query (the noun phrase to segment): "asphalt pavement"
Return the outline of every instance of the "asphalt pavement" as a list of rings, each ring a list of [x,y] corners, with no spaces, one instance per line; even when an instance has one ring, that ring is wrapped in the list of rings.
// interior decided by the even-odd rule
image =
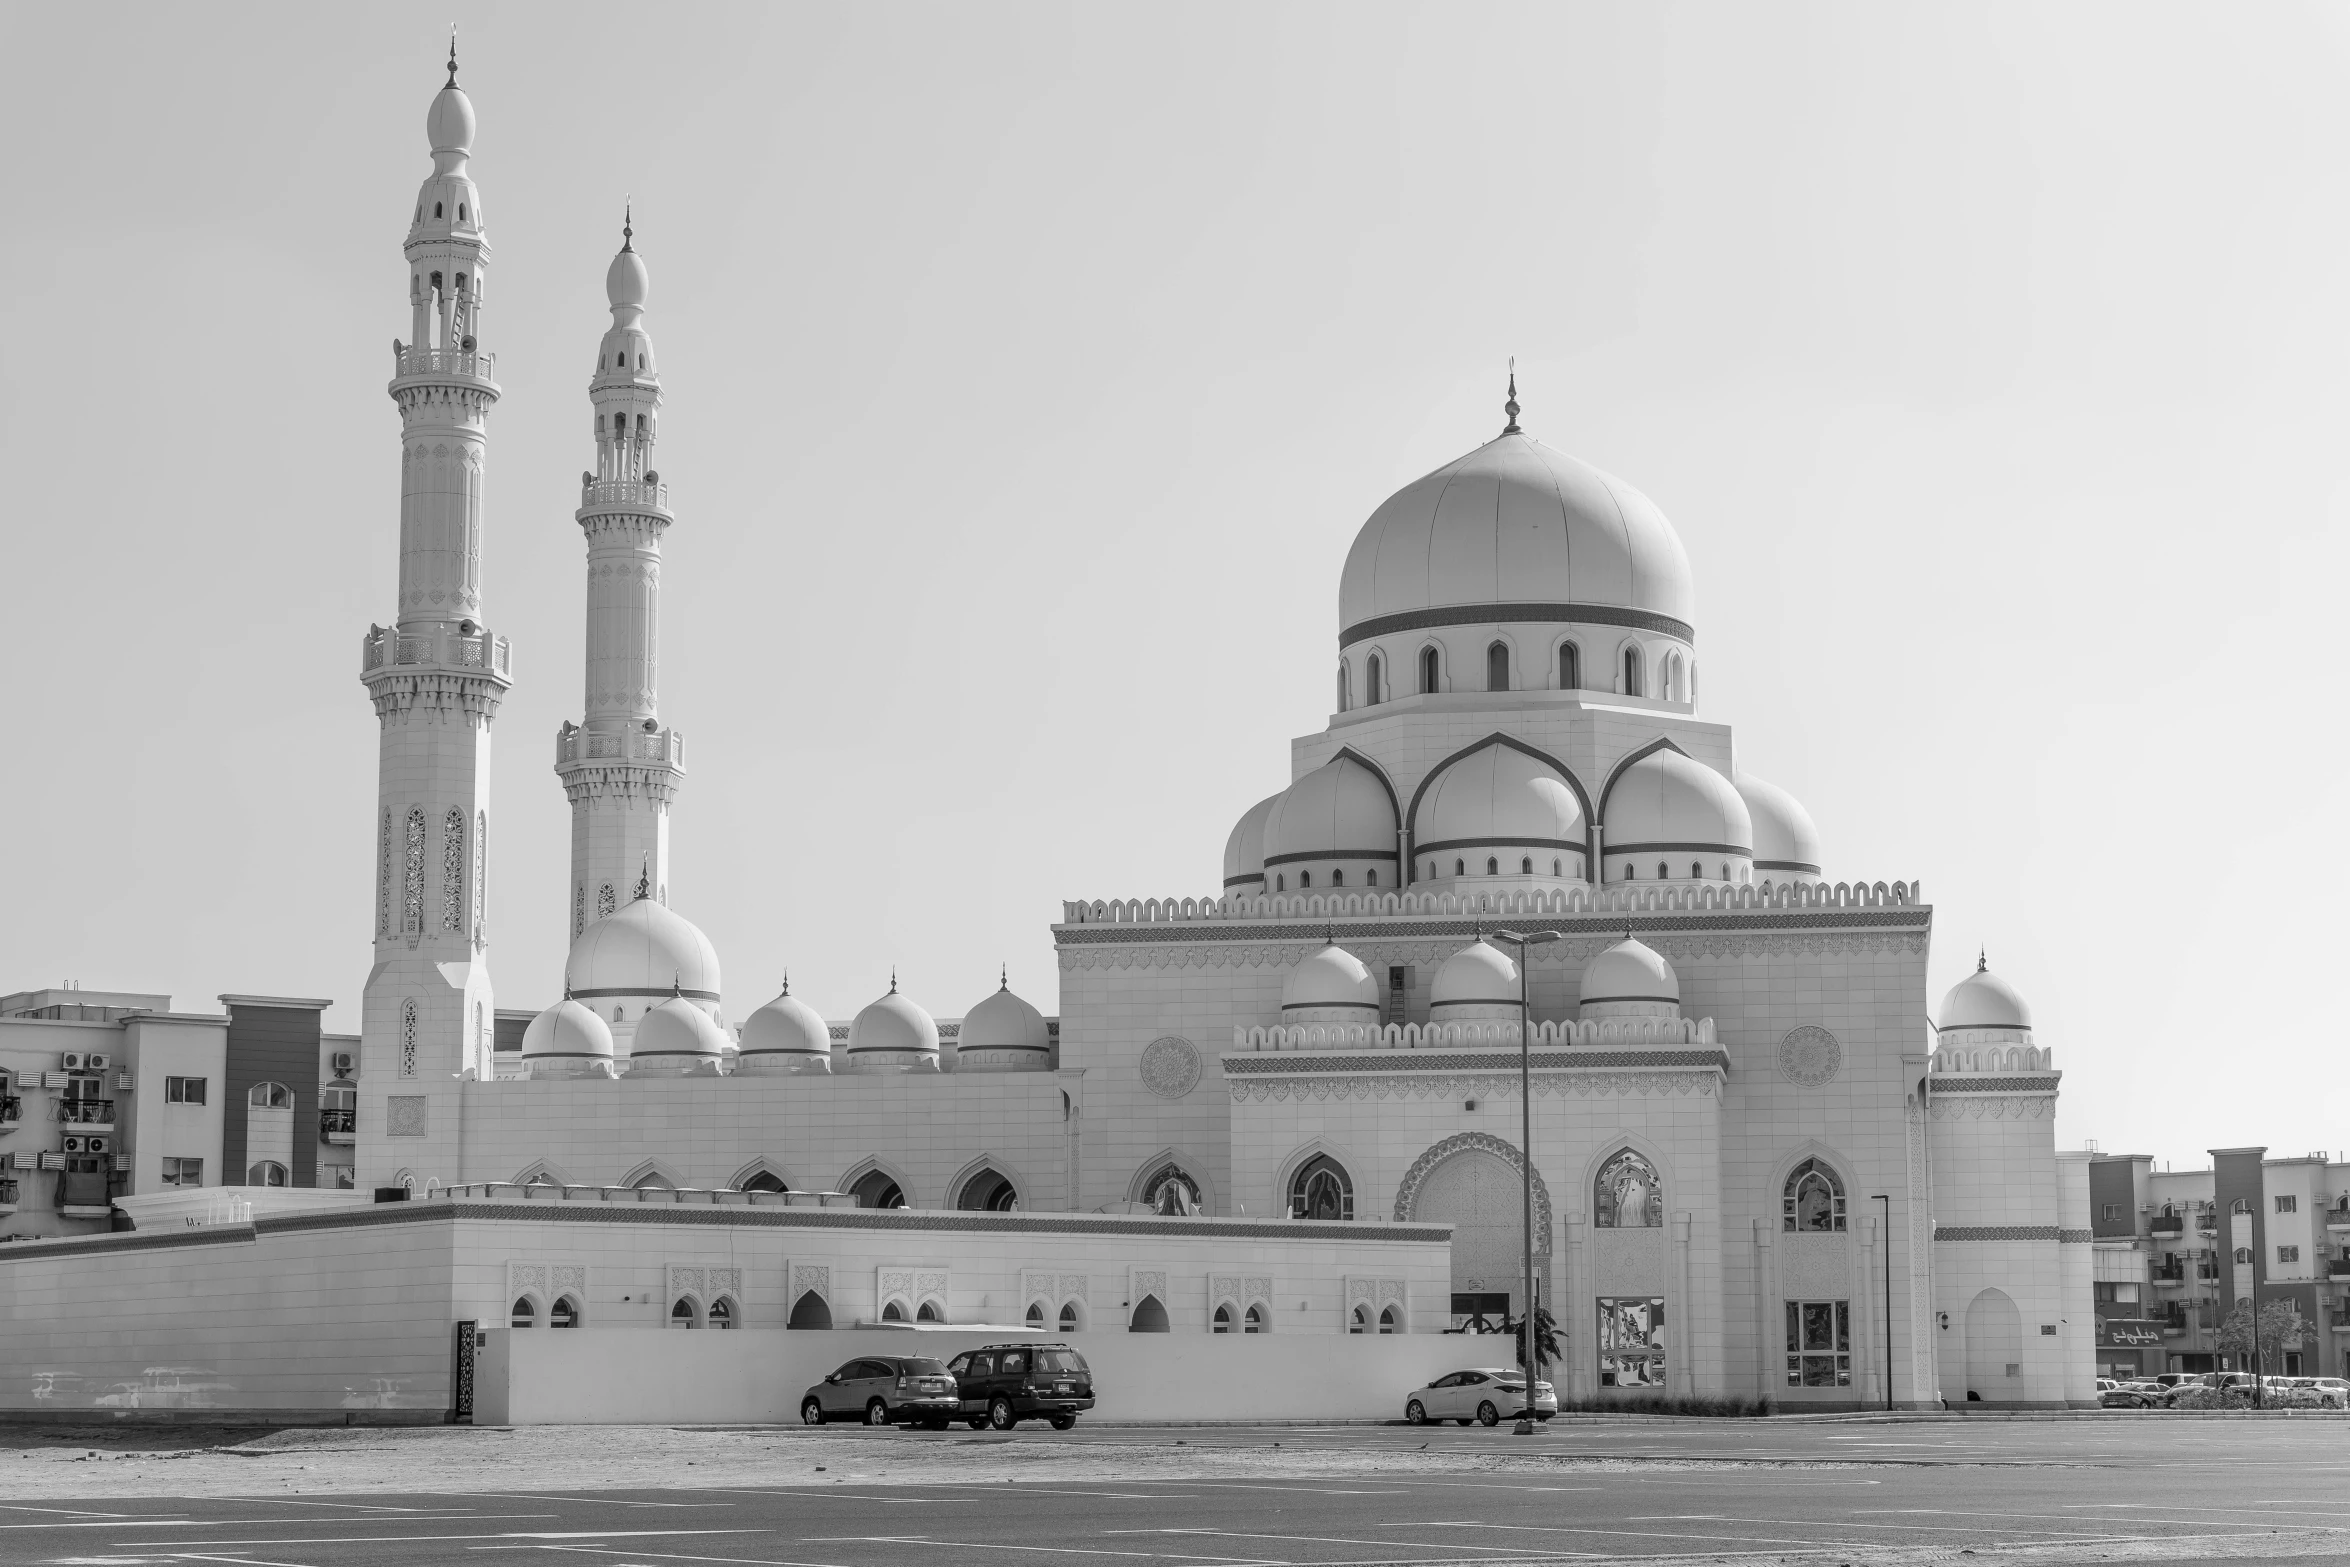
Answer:
[[[2350,1423],[2327,1421],[2202,1422],[2156,1418],[2102,1422],[1815,1425],[1763,1420],[1561,1424],[1533,1437],[1455,1428],[1105,1428],[999,1435],[857,1432],[878,1466],[915,1443],[950,1448],[1084,1443],[1106,1457],[1121,1447],[1283,1448],[1284,1471],[1259,1479],[1229,1473],[1215,1480],[896,1482],[793,1460],[790,1432],[780,1432],[773,1485],[575,1493],[529,1471],[488,1478],[500,1490],[447,1494],[0,1502],[0,1564],[118,1567],[205,1562],[247,1567],[387,1567],[556,1557],[638,1567],[722,1563],[754,1567],[906,1567],[941,1563],[1137,1567],[1404,1567],[1691,1557],[1722,1563],[1773,1559],[1858,1564],[1935,1554],[2173,1561],[2350,1558]],[[1346,1472],[1366,1449],[1416,1455],[1424,1442],[1432,1457],[1476,1455],[1503,1461],[1468,1473]],[[1328,1459],[1329,1475],[1295,1472],[1300,1452]]]

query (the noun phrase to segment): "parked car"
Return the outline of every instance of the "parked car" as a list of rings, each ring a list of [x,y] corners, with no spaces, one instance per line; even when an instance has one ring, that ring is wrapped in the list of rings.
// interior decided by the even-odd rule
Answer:
[[[1449,1418],[1464,1426],[1474,1419],[1489,1427],[1504,1419],[1527,1415],[1544,1422],[1557,1413],[1558,1403],[1552,1383],[1535,1380],[1531,1408],[1527,1399],[1527,1378],[1519,1368],[1485,1368],[1462,1369],[1438,1378],[1410,1395],[1404,1409],[1405,1422],[1416,1425],[1438,1423]]]
[[[2330,1377],[2304,1379],[2324,1401],[2324,1407],[2350,1410],[2350,1379]]]
[[[958,1386],[960,1415],[973,1430],[986,1426],[1009,1431],[1023,1419],[1045,1417],[1056,1431],[1073,1427],[1080,1412],[1095,1405],[1090,1368],[1079,1351],[1064,1343],[1017,1343],[987,1346],[956,1356],[947,1368]]]
[[[885,1425],[900,1422],[943,1431],[961,1408],[956,1382],[945,1364],[933,1358],[875,1355],[851,1360],[807,1390],[801,1405],[801,1417],[808,1426],[840,1419],[860,1419],[868,1425]]]
[[[2250,1399],[2255,1379],[2251,1373],[2232,1371],[2187,1374],[2168,1388],[2163,1398],[2163,1407],[2175,1407],[2181,1398],[2192,1393],[2208,1390],[2231,1392]]]
[[[2156,1408],[2162,1401],[2167,1391],[2158,1383],[2151,1381],[2114,1381],[2102,1391],[2100,1398],[2101,1406],[2107,1408]]]

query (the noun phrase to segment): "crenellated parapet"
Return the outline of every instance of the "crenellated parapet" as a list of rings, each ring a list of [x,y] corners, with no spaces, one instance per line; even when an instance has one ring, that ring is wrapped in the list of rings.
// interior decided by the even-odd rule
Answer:
[[[1459,1023],[1319,1024],[1258,1026],[1236,1025],[1232,1034],[1234,1052],[1290,1052],[1388,1050],[1519,1049],[1521,1026],[1518,1022],[1483,1021]],[[1537,1021],[1531,1038],[1535,1048],[1560,1047],[1664,1048],[1677,1046],[1712,1047],[1719,1045],[1713,1018],[1630,1017],[1585,1021]]]
[[[1924,904],[1918,882],[1782,883],[1773,886],[1651,883],[1639,882],[1483,892],[1467,890],[1304,893],[1064,902],[1063,925],[1148,924],[1354,917],[1512,918],[1705,911],[1913,908]]]

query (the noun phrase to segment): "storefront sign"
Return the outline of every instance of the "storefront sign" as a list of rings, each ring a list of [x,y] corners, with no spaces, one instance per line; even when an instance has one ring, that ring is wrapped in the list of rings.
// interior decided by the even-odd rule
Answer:
[[[2142,1346],[2159,1346],[2162,1342],[2161,1320],[2143,1319],[2101,1318],[2099,1322],[2098,1344],[2119,1347]]]

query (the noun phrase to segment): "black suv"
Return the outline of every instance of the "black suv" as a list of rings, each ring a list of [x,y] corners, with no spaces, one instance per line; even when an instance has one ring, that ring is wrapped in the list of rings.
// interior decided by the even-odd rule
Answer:
[[[1074,1426],[1079,1412],[1094,1407],[1091,1371],[1080,1352],[1063,1343],[1018,1343],[987,1346],[956,1356],[948,1365],[960,1395],[962,1416],[971,1428],[1012,1429],[1021,1419],[1044,1417],[1059,1431]]]

